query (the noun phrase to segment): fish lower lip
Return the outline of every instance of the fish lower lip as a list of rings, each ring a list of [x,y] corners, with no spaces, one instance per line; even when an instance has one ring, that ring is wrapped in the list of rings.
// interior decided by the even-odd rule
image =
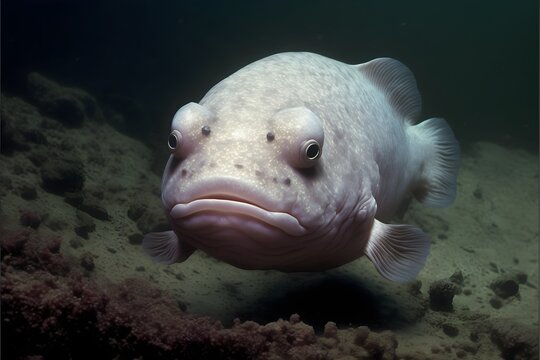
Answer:
[[[173,219],[177,219],[189,216],[199,212],[208,211],[218,212],[226,214],[236,214],[245,215],[259,220],[280,229],[286,233],[293,236],[299,236],[305,234],[306,230],[293,215],[283,212],[272,212],[251,204],[239,201],[220,199],[198,199],[185,204],[177,204],[171,209],[170,214]]]

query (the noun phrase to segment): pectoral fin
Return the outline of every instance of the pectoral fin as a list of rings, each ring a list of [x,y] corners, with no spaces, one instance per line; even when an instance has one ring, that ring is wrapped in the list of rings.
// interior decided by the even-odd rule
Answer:
[[[429,253],[430,243],[429,237],[421,230],[416,227],[408,225],[399,225],[387,224],[374,220],[374,222],[368,243],[366,247],[365,253],[372,262],[381,275],[390,280],[399,282],[403,282],[413,280],[423,268]]]
[[[143,239],[142,246],[144,251],[157,262],[167,264],[171,264],[184,261],[194,252],[194,248],[180,240],[173,231],[167,231],[163,232],[155,232],[146,234]]]

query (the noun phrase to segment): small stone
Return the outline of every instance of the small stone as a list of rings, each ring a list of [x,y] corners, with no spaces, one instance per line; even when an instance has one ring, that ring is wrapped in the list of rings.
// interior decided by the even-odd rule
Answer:
[[[499,270],[497,264],[496,264],[492,262],[489,263],[490,269],[490,270],[496,273],[499,273]]]
[[[129,243],[133,245],[138,245],[142,244],[143,238],[145,237],[141,234],[139,233],[135,233],[128,236]]]
[[[508,298],[508,297],[517,295],[519,291],[519,285],[517,281],[511,275],[507,274],[503,274],[496,279],[491,283],[490,287],[496,295],[504,299]]]
[[[538,336],[538,325],[526,325],[510,318],[491,319],[491,330],[490,337],[491,341],[497,345],[504,359],[539,359],[538,345],[539,343]]]
[[[96,219],[104,221],[109,221],[110,217],[107,210],[101,205],[101,201],[94,195],[86,191],[75,193],[66,193],[63,200],[76,208],[81,211],[82,211]]]
[[[335,322],[327,322],[324,327],[324,335],[325,337],[334,338],[337,336],[337,326]]]
[[[84,200],[84,195],[80,192],[66,192],[64,195],[64,201],[69,204],[77,208],[82,204]]]
[[[332,338],[321,337],[317,339],[319,340],[318,341],[324,348],[328,349],[332,349],[338,346],[339,342],[337,338]],[[349,360],[349,359],[341,357],[340,360]]]
[[[145,206],[141,204],[132,204],[128,209],[127,214],[130,219],[134,221],[136,221],[143,215],[146,210]]]
[[[26,200],[33,200],[37,198],[37,192],[35,188],[27,185],[23,185],[20,189],[20,193],[19,191],[21,198],[22,198]]]
[[[459,348],[456,352],[456,356],[459,358],[463,358],[467,356],[467,354],[464,350],[460,349]]]
[[[188,311],[187,310],[187,304],[185,302],[178,300],[177,303],[178,307],[184,312]]]
[[[503,304],[500,298],[496,296],[493,296],[489,301],[492,307],[496,309],[500,309],[501,308]]]
[[[525,272],[516,270],[509,272],[508,276],[509,276],[514,279],[517,283],[522,284],[526,284],[527,282],[528,276]]]
[[[46,224],[51,230],[56,231],[60,231],[66,228],[67,227],[67,223],[62,220],[56,219],[49,219]]]
[[[90,201],[86,201],[86,198],[85,200],[79,207],[80,210],[85,212],[95,218],[99,220],[105,221],[109,221],[110,219],[109,215],[106,209],[100,205],[96,202]]]
[[[458,286],[448,280],[439,280],[432,283],[429,288],[430,308],[435,311],[445,311],[449,312],[453,311],[453,306],[452,304],[454,295],[458,293]]]
[[[361,327],[357,327],[354,331],[354,342],[355,344],[360,346],[364,344],[370,333],[370,329],[366,326],[359,326]]]
[[[69,243],[72,248],[76,249],[82,246],[83,245],[82,241],[78,238],[74,238],[70,240]]]
[[[136,223],[138,228],[141,233],[145,234],[151,232],[158,232],[170,230],[170,225],[163,212],[161,208],[156,208],[151,211],[145,211],[142,216],[138,219]]]
[[[175,273],[174,275],[177,280],[183,280],[185,279],[185,275],[183,273],[179,271],[180,272]]]
[[[95,267],[94,261],[94,257],[91,253],[87,252],[86,252],[81,256],[80,261],[80,263],[82,267],[88,271],[93,271]]]
[[[451,275],[449,279],[454,283],[458,285],[462,286],[464,282],[464,278],[462,273],[461,270],[458,270]]]
[[[417,296],[415,295],[420,295],[421,293],[422,282],[419,280],[415,280],[410,282],[406,285],[407,287],[407,291],[412,295]]]
[[[479,345],[474,343],[475,342],[467,341],[463,341],[465,342],[460,342],[458,345],[458,347],[466,352],[473,354],[473,355],[477,353],[479,348]]]
[[[456,326],[452,324],[447,323],[442,325],[442,329],[444,333],[450,337],[455,337],[459,334],[459,330]]]
[[[48,161],[41,167],[41,176],[43,189],[49,192],[59,194],[63,194],[66,192],[73,192],[80,191],[84,185],[84,180],[83,167],[81,163],[73,159],[70,160],[66,159],[57,159]]]
[[[291,324],[295,324],[300,322],[301,320],[300,315],[296,313],[291,315],[289,320]]]
[[[42,220],[39,214],[36,213],[31,211],[29,211],[21,214],[20,219],[20,224],[26,227],[32,227],[30,228],[37,229],[40,225]]]
[[[89,233],[94,232],[96,228],[94,221],[90,216],[85,213],[78,211],[77,211],[76,215],[78,220],[78,224],[75,228],[75,233],[80,236],[86,239],[90,238],[88,237]]]

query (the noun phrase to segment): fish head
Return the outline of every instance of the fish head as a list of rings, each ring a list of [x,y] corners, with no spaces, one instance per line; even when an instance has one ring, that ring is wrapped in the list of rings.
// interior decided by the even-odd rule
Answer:
[[[165,169],[162,184],[162,201],[174,230],[180,239],[212,256],[241,268],[256,269],[272,268],[288,269],[313,256],[314,243],[338,231],[335,223],[338,212],[348,207],[346,199],[335,194],[341,187],[339,179],[331,179],[337,175],[325,170],[325,136],[322,122],[317,115],[304,106],[290,107],[273,111],[243,112],[241,108],[235,110],[215,111],[196,103],[190,103],[180,108],[173,119],[168,144],[171,154]],[[353,210],[355,200],[351,200],[349,212]]]

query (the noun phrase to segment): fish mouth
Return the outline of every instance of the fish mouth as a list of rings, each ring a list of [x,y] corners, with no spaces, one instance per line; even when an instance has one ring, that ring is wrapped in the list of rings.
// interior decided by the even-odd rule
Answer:
[[[170,212],[170,216],[174,219],[180,219],[201,214],[209,214],[221,216],[241,216],[247,219],[253,219],[262,223],[281,230],[287,234],[293,236],[300,236],[305,234],[306,230],[300,223],[297,218],[290,214],[285,212],[277,212],[267,210],[257,205],[241,199],[235,198],[222,198],[216,197],[197,199],[191,201],[187,203],[179,203],[173,206]]]

